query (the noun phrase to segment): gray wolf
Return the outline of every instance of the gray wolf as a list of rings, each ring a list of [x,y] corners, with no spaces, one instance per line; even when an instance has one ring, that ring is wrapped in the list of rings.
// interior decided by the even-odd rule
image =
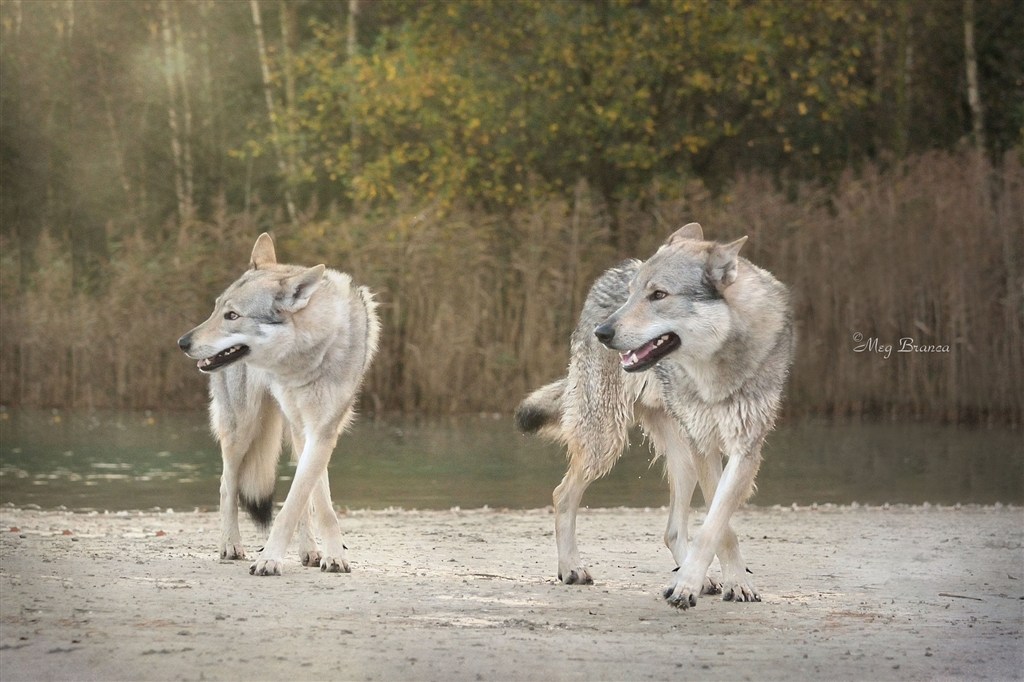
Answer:
[[[249,570],[253,575],[281,575],[285,551],[298,528],[301,563],[330,572],[349,572],[340,527],[330,496],[327,466],[339,435],[353,419],[356,399],[364,376],[377,349],[380,327],[371,291],[353,283],[349,275],[319,265],[312,267],[278,264],[272,239],[264,232],[253,247],[249,269],[217,298],[211,317],[179,339],[178,345],[210,379],[210,423],[222,451],[223,469],[220,491],[221,536],[220,553],[224,559],[246,559],[237,521],[240,503],[263,529],[270,525],[277,464],[286,423],[298,462],[292,484],[263,548]],[[324,544],[322,553],[314,536],[314,520]]]
[[[567,376],[532,393],[519,406],[514,417],[521,432],[544,434],[568,446],[569,469],[554,492],[559,581],[568,584],[592,584],[591,574],[580,560],[575,531],[578,506],[588,485],[611,470],[627,442],[629,428],[638,423],[664,464],[670,490],[669,517],[664,539],[678,566],[662,596],[672,605],[684,609],[696,605],[699,594],[722,594],[727,601],[761,601],[745,567],[729,518],[753,490],[764,438],[773,427],[794,350],[794,332],[788,291],[774,276],[738,255],[746,237],[725,245],[704,240],[701,226],[693,222],[677,230],[647,262],[627,261],[601,275],[591,287],[571,341]],[[707,518],[690,545],[687,528],[689,503],[698,482],[708,506]],[[721,583],[707,574],[716,553],[722,569]]]

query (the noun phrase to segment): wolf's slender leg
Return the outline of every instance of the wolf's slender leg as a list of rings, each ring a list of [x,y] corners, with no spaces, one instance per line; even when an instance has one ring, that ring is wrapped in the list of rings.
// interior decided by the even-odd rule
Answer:
[[[664,537],[665,544],[672,553],[678,567],[684,565],[688,552],[688,519],[693,492],[698,482],[699,461],[704,457],[695,455],[693,447],[674,419],[663,411],[647,413],[642,419],[645,431],[651,439],[657,453],[665,459],[666,474],[670,490],[669,516]],[[722,586],[709,576],[705,576],[702,594],[719,594]]]
[[[238,560],[246,558],[239,527],[239,498],[241,483],[241,471],[246,455],[258,433],[258,423],[248,417],[250,413],[247,404],[249,400],[260,401],[262,397],[246,378],[245,369],[229,368],[229,370],[212,376],[210,382],[210,422],[211,428],[220,445],[222,460],[219,507],[221,526],[221,534],[219,551],[221,559]]]
[[[302,566],[317,567],[321,566],[322,555],[316,540],[313,521],[315,510],[312,501],[307,507],[305,512],[301,517],[298,525],[297,532],[299,539],[299,553]]]
[[[238,514],[240,507],[246,509],[260,528],[268,526],[270,521],[277,460],[280,452],[282,420],[276,403],[267,391],[264,375],[241,365],[233,365],[210,377],[210,426],[221,447],[222,469],[220,492],[220,508],[221,526],[220,557],[227,559],[244,559],[245,555],[240,536]]]
[[[722,568],[723,580],[721,591],[725,601],[760,601],[760,597],[746,573],[746,565],[742,558],[737,536],[729,523],[725,526],[717,553]],[[718,456],[709,456],[701,460],[698,469],[701,489],[706,500],[714,500],[722,473],[722,458]]]
[[[308,515],[311,496],[320,479],[321,474],[325,471],[337,439],[336,426],[327,428],[321,428],[318,433],[308,434],[298,462],[294,479],[281,510],[272,528],[267,543],[257,559],[250,567],[250,573],[257,575],[280,575],[284,556],[290,541],[303,515]]]
[[[312,500],[300,518],[297,530],[298,538],[300,559],[303,566],[319,567],[322,556],[316,540],[314,528]],[[305,447],[305,439],[300,428],[294,425],[291,431],[293,460],[297,460]]]
[[[576,539],[576,518],[582,495],[593,480],[577,462],[579,458],[574,456],[562,481],[554,490],[553,497],[555,512],[555,531],[558,554],[558,579],[565,584],[593,584],[593,579],[580,560]]]
[[[695,537],[692,548],[672,583],[664,592],[664,596],[669,603],[680,608],[695,606],[697,598],[702,589],[704,577],[729,527],[729,519],[750,492],[760,463],[760,442],[754,448],[730,457],[709,508],[705,523]]]
[[[642,426],[653,444],[656,454],[664,459],[670,491],[669,516],[664,536],[665,544],[672,554],[677,566],[682,565],[687,555],[688,539],[688,515],[693,492],[697,483],[697,473],[690,445],[680,432],[677,424],[662,411],[646,413],[641,419]]]
[[[317,525],[324,543],[324,550],[320,564],[321,571],[348,573],[350,569],[345,557],[345,547],[342,540],[340,525],[330,495],[328,473],[325,469],[314,489],[313,496],[313,512],[311,516],[315,515]]]
[[[239,468],[244,454],[244,450],[240,452],[230,441],[226,440],[221,444],[222,450],[222,473],[220,487],[220,508],[221,530],[220,553],[221,559],[237,560],[246,559],[245,552],[241,539],[239,524]]]

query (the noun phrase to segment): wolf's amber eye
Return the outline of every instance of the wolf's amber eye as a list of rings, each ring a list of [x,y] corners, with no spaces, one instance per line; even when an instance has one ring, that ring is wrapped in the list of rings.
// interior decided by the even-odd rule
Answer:
[[[667,297],[667,292],[660,290],[656,290],[649,294],[648,299],[651,301],[655,301],[663,299]]]
[[[224,314],[224,319],[231,321],[237,320],[240,316],[236,312],[232,311],[229,311]]]

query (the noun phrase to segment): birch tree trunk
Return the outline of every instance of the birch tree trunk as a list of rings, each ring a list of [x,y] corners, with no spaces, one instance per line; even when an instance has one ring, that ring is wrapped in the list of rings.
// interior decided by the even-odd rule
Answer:
[[[284,196],[289,220],[293,225],[297,224],[297,214],[288,184],[290,179],[280,145],[279,124],[273,93],[269,62],[262,25],[260,6],[258,0],[250,0],[250,4],[257,44],[258,55],[264,92],[264,96],[270,124],[272,142],[279,172],[284,183]]]
[[[295,3],[284,0],[279,0],[279,16],[281,31],[282,53],[282,62],[285,90],[284,106],[286,138],[283,142],[283,151],[289,180],[294,181],[297,177],[298,160],[296,154],[297,133],[295,105],[296,101],[296,94],[292,60],[292,50],[295,33],[294,28],[294,21]]]
[[[104,105],[104,114],[116,160],[118,176],[126,201],[130,201],[132,194],[131,184],[126,165],[124,148],[119,131],[120,127],[117,121],[112,102],[110,85],[103,62],[103,56],[98,42],[94,44],[97,76]]]
[[[348,0],[347,37],[346,53],[349,61],[353,60],[357,55],[358,51],[357,32],[357,18],[359,10],[359,0]],[[359,145],[359,131],[355,116],[350,116],[350,143],[353,151],[352,158],[352,173],[358,173],[360,168]]]
[[[977,64],[977,57],[975,41],[975,5],[974,0],[964,0],[964,38],[968,102],[972,118],[972,128],[973,142],[976,149],[983,152],[985,148],[984,121],[984,113],[980,93]]]
[[[194,180],[194,165],[192,151],[192,110],[190,93],[186,76],[187,67],[180,19],[179,6],[176,2],[172,16],[175,39],[175,74],[177,78],[181,101],[183,126],[181,143],[182,147],[183,180],[186,203],[186,219],[192,219],[194,212],[195,203]]]
[[[172,159],[174,170],[174,184],[179,222],[179,226],[183,225],[189,213],[185,190],[180,134],[177,110],[177,81],[174,75],[175,64],[172,32],[170,18],[170,10],[168,0],[161,0],[160,4],[161,18],[161,33],[164,56],[164,71],[168,100],[167,106],[168,126],[170,130]]]
[[[205,171],[205,176],[212,186],[210,193],[219,199],[224,194],[224,179],[222,163],[222,153],[226,146],[223,142],[221,120],[221,96],[214,96],[214,85],[211,64],[210,40],[208,27],[211,21],[212,0],[201,0],[199,4],[199,64],[201,85],[200,96],[200,109],[202,113],[200,120],[200,139],[206,140],[202,150],[203,154],[202,167]]]
[[[912,89],[913,85],[914,51],[914,19],[909,1],[901,0],[896,9],[898,25],[896,50],[898,63],[896,70],[895,105],[892,140],[893,150],[899,158],[905,157],[910,143]]]

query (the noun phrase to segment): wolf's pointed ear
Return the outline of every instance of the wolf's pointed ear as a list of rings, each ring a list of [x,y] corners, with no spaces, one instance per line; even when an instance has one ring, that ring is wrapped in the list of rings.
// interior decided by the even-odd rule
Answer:
[[[322,283],[326,266],[321,264],[307,269],[300,273],[282,280],[281,285],[281,290],[277,296],[276,300],[281,310],[292,313],[299,311],[307,305],[312,295]]]
[[[736,280],[738,272],[738,256],[741,249],[747,240],[746,236],[727,244],[715,244],[709,252],[706,268],[707,275],[717,288],[722,291]]]
[[[686,239],[691,240],[703,240],[703,233],[701,225],[695,222],[691,222],[680,228],[669,237],[665,243],[666,247],[680,240]]]
[[[269,234],[265,232],[260,235],[256,241],[252,253],[250,263],[251,269],[256,269],[268,265],[276,264],[277,262],[273,241]]]

